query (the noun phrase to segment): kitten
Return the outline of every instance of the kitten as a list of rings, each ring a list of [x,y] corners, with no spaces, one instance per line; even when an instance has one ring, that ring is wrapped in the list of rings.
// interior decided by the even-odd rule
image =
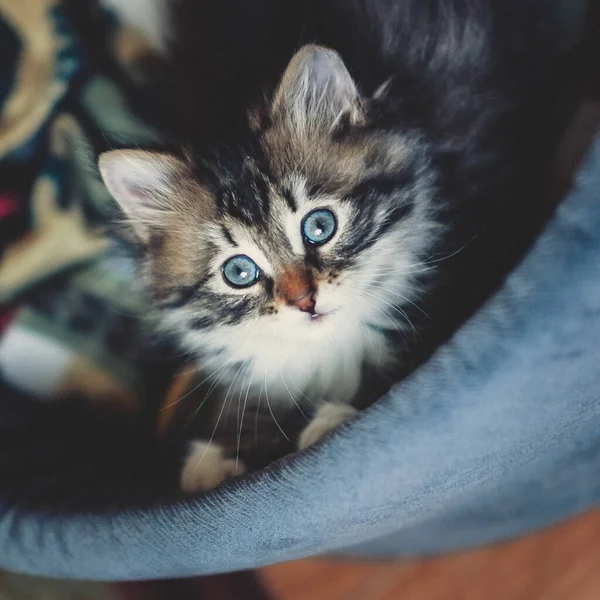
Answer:
[[[103,153],[98,164],[106,185],[120,206],[140,252],[139,267],[166,331],[172,332],[207,374],[218,373],[222,408],[241,403],[245,411],[267,402],[270,410],[313,410],[312,420],[298,437],[298,448],[306,448],[355,414],[354,405],[367,403],[425,359],[499,284],[551,211],[542,199],[543,178],[559,127],[558,65],[550,50],[553,31],[542,1],[492,0],[324,0],[295,3],[173,0],[165,5],[168,77],[165,111],[177,126],[182,152],[120,150]],[[207,489],[244,469],[217,445],[195,441],[180,479],[185,490]]]

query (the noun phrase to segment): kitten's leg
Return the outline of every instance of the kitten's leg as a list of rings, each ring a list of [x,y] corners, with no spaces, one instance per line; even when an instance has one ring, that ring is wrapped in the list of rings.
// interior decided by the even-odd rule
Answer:
[[[320,440],[338,426],[354,417],[358,411],[351,406],[344,404],[326,403],[319,407],[314,417],[301,433],[298,440],[298,449],[302,450]]]
[[[180,486],[183,491],[190,492],[208,491],[216,487],[229,477],[241,475],[247,472],[244,463],[238,460],[225,458],[223,447],[213,442],[209,443],[204,441],[196,440],[190,443],[190,448],[185,460],[180,479]]]

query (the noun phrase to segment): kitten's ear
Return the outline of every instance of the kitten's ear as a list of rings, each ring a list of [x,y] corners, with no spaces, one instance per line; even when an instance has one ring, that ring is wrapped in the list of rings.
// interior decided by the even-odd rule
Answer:
[[[273,104],[273,115],[281,114],[301,131],[312,130],[331,131],[343,119],[349,119],[351,123],[361,122],[363,116],[359,94],[355,84],[338,53],[332,50],[314,45],[306,45],[294,55],[285,72],[276,91]]]
[[[148,243],[151,229],[162,225],[166,213],[172,205],[172,200],[178,184],[190,172],[184,161],[170,154],[137,150],[118,150],[100,154],[98,166],[107,189],[120,206],[127,218],[133,230],[142,242]]]

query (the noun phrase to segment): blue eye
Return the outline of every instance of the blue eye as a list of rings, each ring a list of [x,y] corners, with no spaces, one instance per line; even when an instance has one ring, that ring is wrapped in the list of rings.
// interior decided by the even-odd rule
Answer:
[[[223,265],[222,270],[225,281],[231,286],[235,288],[242,288],[251,286],[259,279],[260,271],[255,262],[245,255],[237,255],[227,260]]]
[[[333,237],[337,229],[337,224],[335,216],[332,211],[325,209],[318,209],[308,214],[304,219],[302,223],[302,233],[306,241],[314,245],[320,245],[325,243]]]

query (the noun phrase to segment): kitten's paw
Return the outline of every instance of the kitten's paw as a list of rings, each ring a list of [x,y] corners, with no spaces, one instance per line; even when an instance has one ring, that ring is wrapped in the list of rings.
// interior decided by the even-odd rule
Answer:
[[[351,419],[359,412],[351,406],[343,404],[326,403],[319,407],[314,417],[311,421],[301,433],[298,440],[298,449],[302,450],[320,440],[338,426],[346,421]]]
[[[182,470],[180,480],[180,488],[186,492],[196,492],[207,491],[215,488],[228,478],[244,474],[246,470],[244,463],[238,460],[225,458],[223,449],[219,444],[200,441],[193,441],[191,445]]]

